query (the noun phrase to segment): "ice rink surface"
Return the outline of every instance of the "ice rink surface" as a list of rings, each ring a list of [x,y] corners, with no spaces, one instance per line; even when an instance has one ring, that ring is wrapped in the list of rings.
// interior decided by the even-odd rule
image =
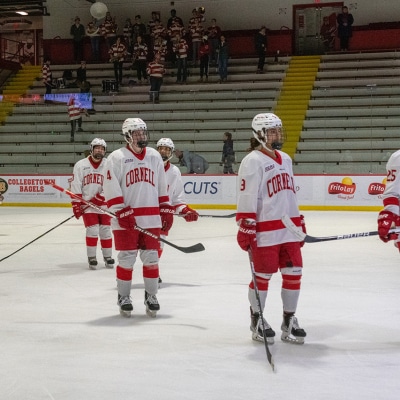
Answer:
[[[308,244],[303,248],[304,268],[301,295],[297,313],[300,324],[308,333],[304,346],[284,343],[279,339],[282,310],[280,295],[281,277],[277,273],[271,281],[265,316],[277,333],[275,343],[271,348],[277,370],[273,373],[267,361],[264,345],[251,340],[247,289],[251,276],[247,254],[236,244],[236,225],[234,219],[203,218],[192,224],[177,217],[168,240],[182,247],[202,242],[207,250],[194,254],[185,254],[167,245],[159,266],[163,283],[158,295],[161,308],[155,320],[146,316],[143,301],[144,293],[140,261],[136,264],[132,289],[134,309],[131,319],[120,317],[116,302],[117,294],[114,270],[105,269],[101,262],[97,271],[88,270],[82,221],[72,218],[51,232],[0,263],[0,312],[1,317],[0,398],[6,400],[113,400],[127,399],[148,400],[229,400],[250,399],[339,400],[399,399],[400,388],[400,255],[391,243],[385,244],[375,237]],[[1,207],[0,260],[72,215],[70,208],[39,208]],[[376,212],[326,212],[304,211],[309,235],[323,236],[376,230]],[[204,214],[229,214],[232,210],[198,210]]]

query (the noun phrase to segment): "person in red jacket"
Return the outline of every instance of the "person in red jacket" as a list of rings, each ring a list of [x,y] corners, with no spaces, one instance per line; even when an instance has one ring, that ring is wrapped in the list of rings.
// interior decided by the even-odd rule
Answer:
[[[210,51],[210,47],[208,41],[208,37],[204,36],[200,45],[199,51],[200,67],[200,78],[199,82],[203,82],[203,76],[205,76],[205,82],[208,82],[209,60]]]

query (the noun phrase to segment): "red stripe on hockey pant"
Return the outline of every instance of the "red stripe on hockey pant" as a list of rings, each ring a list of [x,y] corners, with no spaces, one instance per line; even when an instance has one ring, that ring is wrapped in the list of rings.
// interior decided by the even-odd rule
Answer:
[[[95,247],[97,246],[98,238],[96,237],[86,237],[86,245],[91,247]]]
[[[103,249],[107,249],[112,247],[112,239],[100,239],[101,246]]]
[[[256,281],[258,289],[259,290],[263,291],[267,291],[269,286],[269,280],[264,279],[257,276],[256,277]],[[254,289],[254,283],[253,279],[249,285],[250,289]]]
[[[99,214],[99,219],[100,225],[104,225],[109,226],[111,225],[111,217],[109,215],[103,214]]]
[[[116,271],[116,278],[124,281],[128,281],[132,280],[132,276],[133,270],[127,269],[125,269],[119,266],[117,266]]]
[[[158,265],[153,265],[149,266],[143,266],[143,277],[146,278],[158,278],[159,276],[159,270]]]
[[[99,225],[99,215],[101,214],[97,214],[92,212],[85,212],[83,215],[83,219],[85,227],[89,227],[95,225]]]
[[[283,289],[292,290],[300,290],[301,284],[301,275],[282,275],[282,287]]]

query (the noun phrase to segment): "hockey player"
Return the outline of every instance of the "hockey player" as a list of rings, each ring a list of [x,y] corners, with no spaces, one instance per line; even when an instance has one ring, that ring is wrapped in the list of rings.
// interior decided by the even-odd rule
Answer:
[[[117,218],[112,220],[112,227],[114,235],[115,247],[119,252],[116,273],[118,293],[118,304],[122,315],[129,317],[133,308],[130,296],[133,268],[139,252],[143,267],[143,275],[145,291],[144,299],[147,315],[155,317],[160,308],[157,297],[159,272],[158,263],[158,257],[159,241],[152,237],[135,229],[137,225],[155,235],[159,236],[162,228],[167,232],[172,224],[174,211],[169,202],[166,177],[163,162],[159,153],[154,149],[147,147],[149,137],[145,122],[139,118],[127,118],[122,125],[122,133],[128,145],[115,151],[108,158],[104,184],[104,191],[109,209],[116,214]]]
[[[400,149],[391,155],[386,165],[387,174],[386,187],[382,197],[383,197],[383,201],[384,209],[378,214],[378,231],[380,239],[385,243],[391,240],[395,240],[394,245],[400,249],[398,235],[399,234],[389,233],[390,228],[400,227],[400,179],[399,175],[400,167]]]
[[[273,274],[280,270],[282,277],[282,284],[281,295],[283,306],[283,318],[281,339],[286,342],[302,344],[307,333],[299,325],[295,314],[299,297],[302,272],[302,257],[300,249],[302,245],[294,235],[280,222],[283,215],[288,215],[297,226],[302,226],[305,232],[304,219],[299,213],[293,176],[291,158],[281,150],[284,139],[284,134],[281,120],[273,113],[263,113],[255,116],[252,122],[253,136],[251,143],[251,152],[242,160],[238,174],[237,213],[236,219],[239,226],[237,237],[238,244],[243,250],[251,252],[253,258],[256,283],[259,291],[261,307],[263,312],[266,301],[269,282]],[[260,341],[264,340],[259,306],[254,287],[254,281],[249,284],[248,296],[250,304],[252,339]],[[273,344],[275,332],[264,319],[265,335],[267,342]]]
[[[71,183],[71,190],[78,195],[100,207],[106,206],[103,194],[103,184],[106,161],[105,156],[107,146],[105,140],[98,138],[94,138],[90,145],[90,154],[85,158],[76,163],[73,170],[73,179]],[[84,224],[86,228],[86,243],[88,260],[90,269],[95,270],[98,264],[96,256],[98,237],[100,237],[101,247],[106,268],[114,268],[114,261],[112,257],[112,239],[110,223],[111,218],[75,199],[72,199],[73,214],[78,220],[82,215]]]
[[[186,203],[181,173],[178,167],[170,163],[170,159],[172,158],[175,149],[173,141],[169,138],[161,138],[157,143],[157,149],[163,159],[166,175],[170,202],[176,213],[177,213],[183,216],[187,222],[197,221],[199,216],[197,212],[189,207]],[[164,238],[168,235],[168,231],[162,230],[160,236]],[[163,249],[163,242],[160,242],[159,257],[160,259]],[[159,283],[161,283],[161,278],[159,278]]]

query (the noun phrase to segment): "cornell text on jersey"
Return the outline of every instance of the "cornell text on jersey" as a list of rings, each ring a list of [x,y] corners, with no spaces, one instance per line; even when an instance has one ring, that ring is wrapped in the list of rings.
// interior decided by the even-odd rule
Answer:
[[[126,187],[130,187],[129,186],[139,182],[146,182],[152,185],[153,186],[155,186],[154,181],[154,171],[146,167],[138,167],[140,168],[135,168],[129,171],[126,175]]]

